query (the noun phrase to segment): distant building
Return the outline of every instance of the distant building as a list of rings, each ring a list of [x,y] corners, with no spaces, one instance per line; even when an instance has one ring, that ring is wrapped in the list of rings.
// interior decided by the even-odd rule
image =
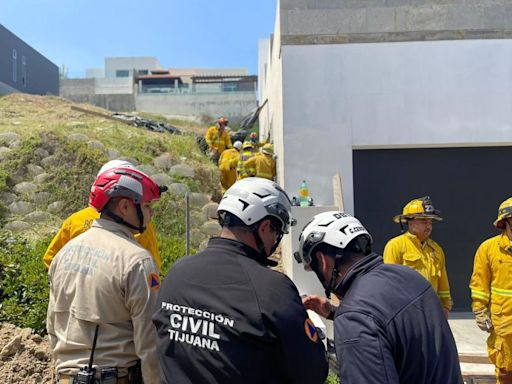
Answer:
[[[105,68],[86,69],[86,79],[66,79],[61,82],[61,96],[80,102],[87,102],[116,111],[142,111],[174,116],[199,116],[206,115],[214,117],[224,115],[235,118],[248,114],[256,105],[256,93],[257,77],[248,75],[248,70],[241,68],[189,68],[163,69],[155,57],[105,57]]]
[[[0,24],[0,95],[16,92],[45,95],[48,94],[59,95],[59,67],[53,63]]]

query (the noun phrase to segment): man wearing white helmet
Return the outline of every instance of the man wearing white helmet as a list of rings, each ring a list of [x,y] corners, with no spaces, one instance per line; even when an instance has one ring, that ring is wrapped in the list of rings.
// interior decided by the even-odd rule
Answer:
[[[61,227],[50,243],[43,257],[43,262],[48,269],[52,261],[55,256],[64,245],[72,239],[84,232],[90,228],[94,220],[98,219],[100,215],[93,207],[89,206],[74,213],[62,222]],[[149,251],[152,255],[154,261],[158,269],[160,269],[161,263],[161,259],[158,246],[155,227],[151,221],[144,232],[136,234],[135,237],[139,244]],[[101,174],[109,170],[120,167],[125,168],[135,168],[133,164],[124,160],[117,159],[109,161],[103,165],[97,173],[97,177]]]
[[[424,278],[412,269],[399,265],[384,264],[381,256],[371,252],[372,238],[359,220],[345,213],[333,211],[319,214],[303,229],[299,239],[299,251],[295,253],[296,260],[304,265],[307,270],[313,270],[326,290],[327,297],[332,292],[340,299],[341,305],[335,311],[326,298],[311,296],[304,299],[305,306],[316,311],[321,315],[334,320],[336,354],[340,365],[341,382],[355,384],[463,384],[455,342],[437,296],[432,287]]]
[[[204,251],[194,256],[183,258],[173,265],[163,283],[158,298],[159,309],[152,317],[157,330],[157,342],[162,374],[162,383],[218,383],[243,384],[302,383],[307,384],[324,383],[328,368],[323,344],[302,303],[295,285],[284,275],[267,267],[274,264],[267,258],[274,252],[282,237],[293,224],[290,201],[286,193],[273,181],[257,178],[248,178],[237,182],[225,193],[218,207],[219,220],[222,230],[220,237],[212,238]]]

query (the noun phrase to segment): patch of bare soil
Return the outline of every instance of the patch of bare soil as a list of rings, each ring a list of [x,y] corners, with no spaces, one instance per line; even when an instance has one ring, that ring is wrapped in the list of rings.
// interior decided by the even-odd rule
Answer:
[[[5,384],[48,384],[53,383],[53,365],[47,336],[43,337],[33,333],[31,328],[22,329],[7,323],[0,323],[0,383]]]

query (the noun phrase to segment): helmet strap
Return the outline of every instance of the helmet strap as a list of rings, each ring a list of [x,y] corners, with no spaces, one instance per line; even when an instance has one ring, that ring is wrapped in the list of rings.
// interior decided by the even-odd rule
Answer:
[[[336,280],[339,274],[337,267],[338,266],[334,266],[332,271],[330,280],[328,284],[327,288],[325,288],[325,293],[327,298],[330,299],[331,295],[331,294],[334,290],[336,282]]]
[[[251,226],[251,231],[255,239],[256,245],[260,254],[266,259],[266,258],[271,255],[267,255],[265,248],[265,246],[259,234],[258,233],[258,225],[259,223],[254,224],[256,225]]]
[[[141,204],[136,204],[136,208],[137,216],[139,220],[139,227],[138,229],[140,234],[141,234],[145,231],[146,227],[144,225],[144,216],[141,208]]]
[[[138,227],[131,224],[126,221],[125,220],[108,209],[104,210],[103,212],[113,220],[117,223],[126,226],[139,232],[139,233],[143,233],[145,231],[146,227],[143,226],[143,215],[140,206],[140,204],[136,204],[137,214],[139,220],[140,226]],[[142,220],[140,216],[141,214],[142,216]],[[139,215],[139,211],[140,211],[140,215]]]

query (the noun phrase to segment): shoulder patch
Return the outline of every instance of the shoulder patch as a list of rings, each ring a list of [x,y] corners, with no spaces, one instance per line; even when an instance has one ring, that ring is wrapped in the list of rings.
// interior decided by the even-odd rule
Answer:
[[[160,280],[159,275],[153,272],[149,274],[148,278],[148,282],[150,287],[152,291],[155,291],[159,289],[160,287]]]
[[[317,330],[312,321],[308,318],[305,321],[304,326],[306,335],[307,335],[310,340],[316,343],[318,340],[319,339]]]

